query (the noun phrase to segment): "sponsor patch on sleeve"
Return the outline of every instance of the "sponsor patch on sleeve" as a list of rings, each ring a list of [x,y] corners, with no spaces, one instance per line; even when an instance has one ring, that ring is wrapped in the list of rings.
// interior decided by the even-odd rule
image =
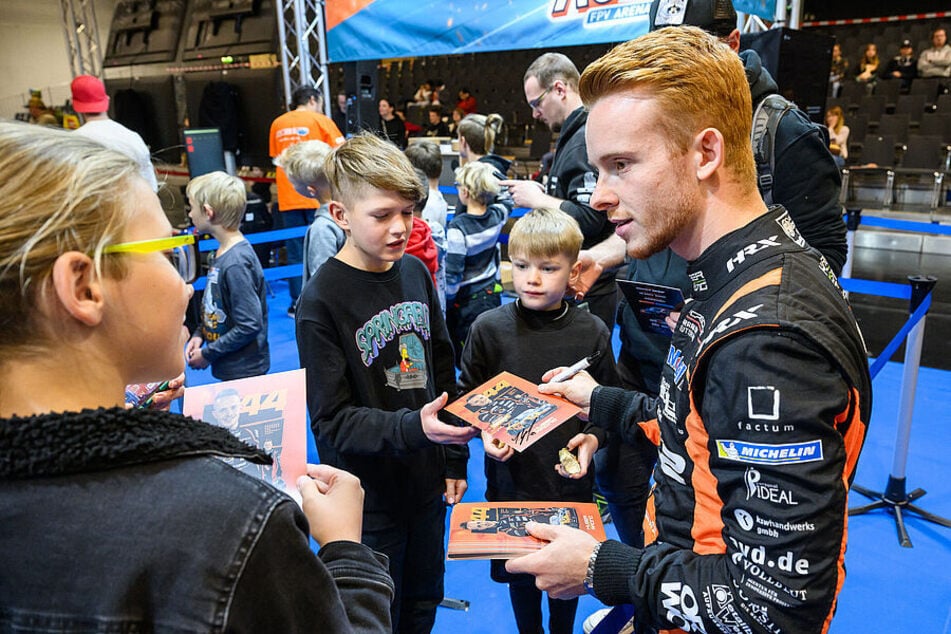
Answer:
[[[784,464],[796,464],[823,460],[822,442],[818,439],[799,443],[775,444],[752,443],[738,440],[716,440],[718,458],[743,463],[777,465]]]

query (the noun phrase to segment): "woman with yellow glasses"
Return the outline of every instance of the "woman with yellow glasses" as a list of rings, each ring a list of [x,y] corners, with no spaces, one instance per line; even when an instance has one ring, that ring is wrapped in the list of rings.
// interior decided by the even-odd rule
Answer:
[[[362,490],[356,477],[327,466],[311,466],[300,482],[304,512],[285,494],[226,465],[219,456],[267,464],[270,458],[222,429],[166,412],[123,408],[124,386],[179,375],[184,368],[182,323],[198,261],[193,236],[174,236],[157,198],[130,159],[68,132],[0,121],[0,373],[0,618],[2,630],[250,632],[387,631],[393,586],[381,559],[361,543]],[[308,531],[322,546],[317,557],[309,550]]]

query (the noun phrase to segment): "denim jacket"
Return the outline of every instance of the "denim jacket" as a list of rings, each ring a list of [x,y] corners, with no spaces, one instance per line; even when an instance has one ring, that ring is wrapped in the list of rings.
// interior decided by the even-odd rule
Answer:
[[[233,438],[226,430],[169,413],[115,408],[0,420],[0,633],[27,631],[60,632],[380,632],[390,630],[389,605],[394,592],[384,557],[355,542],[326,543],[316,557],[310,552],[307,520],[297,505],[283,493],[218,461],[214,456],[234,456],[264,464],[271,458]]]

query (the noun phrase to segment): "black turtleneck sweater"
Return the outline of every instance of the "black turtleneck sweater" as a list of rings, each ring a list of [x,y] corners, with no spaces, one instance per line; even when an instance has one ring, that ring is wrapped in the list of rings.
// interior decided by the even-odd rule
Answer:
[[[463,351],[462,368],[459,383],[463,391],[469,391],[502,371],[507,371],[533,382],[540,383],[542,375],[549,369],[570,365],[597,352],[601,353],[588,371],[601,385],[618,385],[610,335],[604,323],[586,311],[564,303],[562,309],[542,312],[525,309],[516,301],[481,314],[474,323]],[[578,480],[563,479],[554,470],[559,449],[565,446],[570,438],[582,431],[595,434],[603,445],[603,432],[574,417],[504,464],[486,458],[487,496],[490,501],[541,500],[586,502],[591,500],[593,467],[586,478]]]

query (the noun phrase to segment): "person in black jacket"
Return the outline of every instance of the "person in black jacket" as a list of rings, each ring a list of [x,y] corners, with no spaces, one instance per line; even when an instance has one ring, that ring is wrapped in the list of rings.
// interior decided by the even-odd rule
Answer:
[[[424,134],[428,137],[449,137],[450,133],[448,125],[442,120],[442,110],[440,106],[430,106],[427,110],[427,116],[428,120],[424,127]]]
[[[387,98],[380,98],[378,107],[380,118],[380,135],[401,149],[405,149],[407,142],[407,138],[406,127],[404,121],[396,112],[395,107],[391,101]]]
[[[222,458],[270,465],[271,457],[234,437],[229,430],[168,412],[124,407],[124,386],[180,375],[184,368],[182,323],[196,269],[194,235],[175,236],[158,200],[130,158],[76,134],[17,123],[0,123],[0,165],[9,175],[0,182],[0,319],[5,325],[0,334],[0,503],[4,515],[0,550],[0,631],[357,632],[389,631],[393,587],[385,558],[360,543],[363,495],[358,478],[327,465],[310,465],[298,482],[303,507],[276,488],[227,464]],[[322,546],[317,556],[310,551],[310,536]]]
[[[917,59],[914,54],[913,44],[910,40],[906,39],[901,42],[898,55],[891,58],[881,76],[884,79],[897,79],[901,80],[900,92],[905,93],[909,91],[912,81],[918,76]]]

